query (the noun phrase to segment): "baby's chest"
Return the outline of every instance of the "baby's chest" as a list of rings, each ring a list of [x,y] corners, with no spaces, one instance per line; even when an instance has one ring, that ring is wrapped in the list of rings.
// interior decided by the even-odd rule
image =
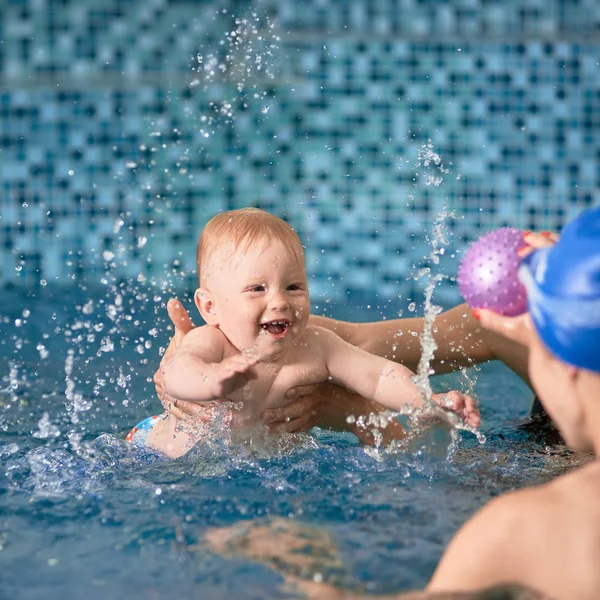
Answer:
[[[286,394],[289,389],[299,386],[318,384],[327,381],[329,375],[325,364],[315,360],[308,359],[289,365],[283,365],[277,372],[265,394],[267,402],[271,407],[289,402],[286,398]]]

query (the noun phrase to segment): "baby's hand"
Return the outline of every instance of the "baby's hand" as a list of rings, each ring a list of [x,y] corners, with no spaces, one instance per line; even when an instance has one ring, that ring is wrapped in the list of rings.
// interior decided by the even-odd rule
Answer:
[[[470,396],[457,391],[450,391],[450,392],[432,395],[431,401],[444,409],[454,413],[460,417],[466,425],[474,427],[479,427],[481,421],[479,408],[478,410],[475,400]]]
[[[213,394],[215,398],[221,398],[244,386],[250,380],[257,377],[252,368],[260,361],[260,356],[253,352],[244,352],[224,359],[219,365],[214,376]]]

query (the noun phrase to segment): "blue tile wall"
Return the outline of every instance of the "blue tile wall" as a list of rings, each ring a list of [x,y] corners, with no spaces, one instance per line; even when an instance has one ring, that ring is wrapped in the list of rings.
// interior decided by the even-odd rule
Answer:
[[[178,289],[195,286],[195,242],[204,223],[217,211],[258,204],[288,219],[305,240],[315,302],[340,301],[349,293],[420,300],[423,282],[413,279],[421,266],[429,264],[436,216],[447,210],[448,246],[438,268],[453,273],[461,251],[482,232],[501,225],[556,230],[586,206],[599,204],[600,112],[600,4],[594,0],[351,0],[200,2],[178,0],[5,0],[0,7],[0,283],[28,286],[120,278]],[[448,282],[439,290],[442,302],[458,301],[455,286]]]

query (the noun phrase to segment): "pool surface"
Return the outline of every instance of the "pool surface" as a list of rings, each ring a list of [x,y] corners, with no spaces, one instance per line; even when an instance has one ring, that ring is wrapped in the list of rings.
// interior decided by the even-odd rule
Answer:
[[[41,289],[33,293],[2,291],[0,329],[3,361],[0,400],[0,514],[1,597],[32,600],[53,597],[62,599],[147,598],[287,598],[283,574],[327,581],[356,590],[381,593],[420,588],[427,582],[445,546],[458,527],[490,498],[510,489],[547,480],[569,468],[570,455],[560,446],[550,446],[519,427],[532,399],[528,388],[501,364],[490,364],[468,374],[480,399],[486,443],[481,446],[472,434],[463,433],[455,449],[449,448],[450,434],[442,429],[431,431],[401,454],[369,453],[350,435],[319,432],[277,442],[268,448],[227,447],[216,443],[197,448],[181,460],[166,461],[125,444],[124,435],[139,419],[160,410],[150,378],[157,364],[159,347],[166,345],[164,293],[115,287],[110,289]],[[305,559],[286,559],[283,541],[280,556],[252,560],[251,522],[289,540],[297,534],[311,537]],[[359,308],[352,312],[337,306],[337,316],[375,319],[378,315]],[[435,380],[435,387],[465,386],[462,374]]]

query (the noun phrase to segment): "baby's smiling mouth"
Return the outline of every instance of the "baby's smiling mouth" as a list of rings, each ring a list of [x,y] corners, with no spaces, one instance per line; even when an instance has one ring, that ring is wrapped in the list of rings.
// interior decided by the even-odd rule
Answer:
[[[261,324],[261,328],[265,331],[271,334],[276,335],[281,335],[285,333],[290,326],[292,322],[285,320],[275,320],[267,322]]]

